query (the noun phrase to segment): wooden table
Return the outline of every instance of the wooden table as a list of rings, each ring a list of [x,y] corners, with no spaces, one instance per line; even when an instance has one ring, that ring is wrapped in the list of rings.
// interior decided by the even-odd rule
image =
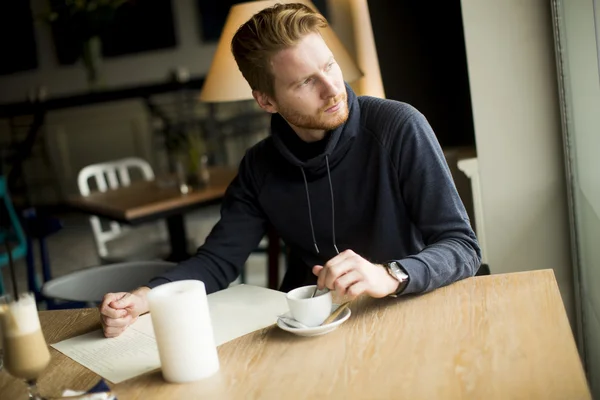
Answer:
[[[168,228],[172,253],[169,259],[173,261],[180,261],[189,257],[186,247],[187,243],[184,220],[184,214],[196,208],[216,203],[222,200],[227,188],[236,175],[238,170],[227,168],[211,168],[210,173],[210,182],[204,187],[194,189],[186,194],[182,194],[174,180],[158,179],[151,181],[140,181],[134,182],[129,186],[103,192],[96,192],[86,196],[73,196],[66,202],[72,207],[80,211],[130,225],[135,225],[160,219],[166,219]]]
[[[397,299],[362,299],[353,307],[351,319],[328,335],[310,338],[297,337],[274,326],[250,334],[220,346],[218,350],[221,368],[217,375],[202,381],[188,384],[166,384],[158,371],[113,386],[120,400],[200,398],[231,399],[317,399],[322,398],[363,399],[592,399],[589,390],[553,272],[539,271],[470,278],[428,294]],[[44,394],[55,396],[64,388],[87,389],[99,379],[95,374],[52,349],[52,362],[38,384]],[[80,310],[40,312],[41,320],[47,340],[52,343],[99,328],[97,310]],[[25,399],[25,385],[2,371],[0,375],[0,399]]]

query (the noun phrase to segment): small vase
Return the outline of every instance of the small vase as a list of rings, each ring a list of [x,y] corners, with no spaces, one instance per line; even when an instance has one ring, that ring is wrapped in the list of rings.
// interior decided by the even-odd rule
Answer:
[[[100,37],[95,36],[90,38],[83,43],[82,59],[85,67],[88,85],[90,90],[97,90],[101,88],[102,84],[101,68],[102,54],[102,43]]]
[[[187,176],[187,180],[190,185],[198,188],[206,186],[210,180],[210,175],[208,167],[208,156],[204,155],[200,157],[200,161],[196,167],[192,167],[189,171]]]

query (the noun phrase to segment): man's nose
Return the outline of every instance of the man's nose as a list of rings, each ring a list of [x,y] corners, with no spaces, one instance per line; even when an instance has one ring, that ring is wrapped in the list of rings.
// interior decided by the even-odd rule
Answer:
[[[322,80],[322,98],[325,99],[331,98],[337,96],[337,95],[339,91],[336,86],[333,78],[325,76]]]

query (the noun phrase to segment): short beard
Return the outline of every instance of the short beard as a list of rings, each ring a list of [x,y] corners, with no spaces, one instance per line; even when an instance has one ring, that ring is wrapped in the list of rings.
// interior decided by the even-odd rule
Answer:
[[[317,115],[307,115],[297,111],[285,108],[280,108],[279,114],[289,123],[300,128],[314,130],[324,130],[329,131],[337,128],[347,121],[349,114],[349,108],[347,102],[347,94],[345,92],[330,101],[327,105],[320,109]],[[334,118],[322,118],[326,115],[325,111],[341,101],[343,101],[342,109],[338,111]]]

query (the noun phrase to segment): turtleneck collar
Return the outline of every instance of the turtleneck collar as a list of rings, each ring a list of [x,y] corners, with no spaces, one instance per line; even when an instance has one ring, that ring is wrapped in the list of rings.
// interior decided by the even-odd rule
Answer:
[[[313,142],[307,142],[301,139],[293,129],[282,117],[272,119],[273,129],[277,131],[280,139],[288,150],[301,162],[305,162],[314,158],[324,153],[327,144],[332,135],[332,131],[327,131],[323,139]]]

